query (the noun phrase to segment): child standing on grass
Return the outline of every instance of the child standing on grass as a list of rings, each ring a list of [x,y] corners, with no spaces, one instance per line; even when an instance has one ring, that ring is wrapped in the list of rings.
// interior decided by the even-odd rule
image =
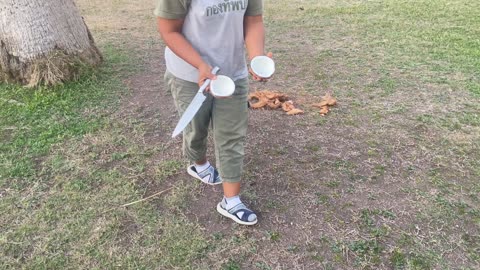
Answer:
[[[248,73],[245,57],[245,46],[249,59],[264,54],[264,46],[265,34],[262,14],[263,0],[158,0],[155,12],[158,22],[158,29],[166,45],[165,56],[167,70],[164,77],[166,86],[172,93],[177,111],[182,115],[205,80],[217,78],[211,72],[213,66],[220,66],[220,73],[234,79],[236,88],[232,97],[219,100],[209,95],[192,121],[183,132],[183,153],[194,163],[186,169],[190,175],[209,185],[223,184],[224,197],[217,205],[218,212],[240,224],[251,225],[257,223],[257,215],[245,206],[240,199],[240,182],[243,169],[244,147],[248,121],[247,97],[248,93]],[[209,162],[206,155],[208,128],[212,123],[215,146],[216,164],[219,170],[215,169]],[[255,81],[266,80],[249,71]]]

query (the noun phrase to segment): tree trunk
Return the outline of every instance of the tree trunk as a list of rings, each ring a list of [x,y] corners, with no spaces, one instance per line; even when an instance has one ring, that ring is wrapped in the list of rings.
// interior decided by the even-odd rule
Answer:
[[[47,85],[53,85],[76,78],[85,67],[98,65],[102,60],[102,56],[97,48],[91,35],[73,0],[0,0],[0,82],[16,82],[25,85],[34,86],[42,84]]]

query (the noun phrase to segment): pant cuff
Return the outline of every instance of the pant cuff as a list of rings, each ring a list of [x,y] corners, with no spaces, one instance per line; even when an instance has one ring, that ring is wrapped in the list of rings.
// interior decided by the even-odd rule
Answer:
[[[241,177],[240,176],[238,177],[230,177],[226,178],[222,176],[221,175],[222,181],[222,182],[231,183],[237,183],[241,181]]]
[[[206,157],[206,152],[203,152],[205,153],[199,155],[197,154],[193,154],[190,152],[186,150],[184,150],[184,154],[189,160],[194,162],[202,159]]]

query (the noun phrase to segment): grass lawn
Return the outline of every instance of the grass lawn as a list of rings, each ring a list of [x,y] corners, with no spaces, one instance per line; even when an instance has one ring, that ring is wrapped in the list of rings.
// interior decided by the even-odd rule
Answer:
[[[247,228],[236,225],[217,214],[214,208],[222,194],[220,188],[205,187],[189,178],[184,171],[187,162],[181,156],[181,140],[171,140],[169,136],[177,120],[171,96],[163,90],[163,46],[156,33],[151,1],[101,0],[78,0],[78,4],[107,61],[101,69],[84,76],[81,80],[58,87],[33,90],[0,83],[0,269],[473,269],[480,268],[480,18],[480,2],[463,0],[375,1],[288,0],[264,1],[268,49],[274,53],[278,69],[274,79],[266,84],[251,83],[252,90],[269,89],[288,93],[307,114],[293,117],[274,111],[251,111],[242,197],[260,214],[260,224]],[[339,102],[327,117],[320,116],[311,105],[327,92],[332,92]],[[137,201],[163,191],[149,200]]]

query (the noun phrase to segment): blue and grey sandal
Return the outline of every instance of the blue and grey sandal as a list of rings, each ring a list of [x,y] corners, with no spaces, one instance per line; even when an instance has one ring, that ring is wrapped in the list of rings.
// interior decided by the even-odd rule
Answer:
[[[244,225],[252,225],[256,224],[258,220],[257,216],[254,212],[249,209],[242,203],[237,204],[237,205],[229,210],[225,210],[227,209],[225,207],[226,203],[224,198],[220,203],[217,204],[217,211],[224,216],[229,218],[238,223]]]
[[[197,171],[194,165],[190,165],[187,169],[188,174],[197,179],[209,185],[217,185],[222,183],[222,180],[218,172],[214,167],[210,165],[208,168],[201,172],[197,172]]]

